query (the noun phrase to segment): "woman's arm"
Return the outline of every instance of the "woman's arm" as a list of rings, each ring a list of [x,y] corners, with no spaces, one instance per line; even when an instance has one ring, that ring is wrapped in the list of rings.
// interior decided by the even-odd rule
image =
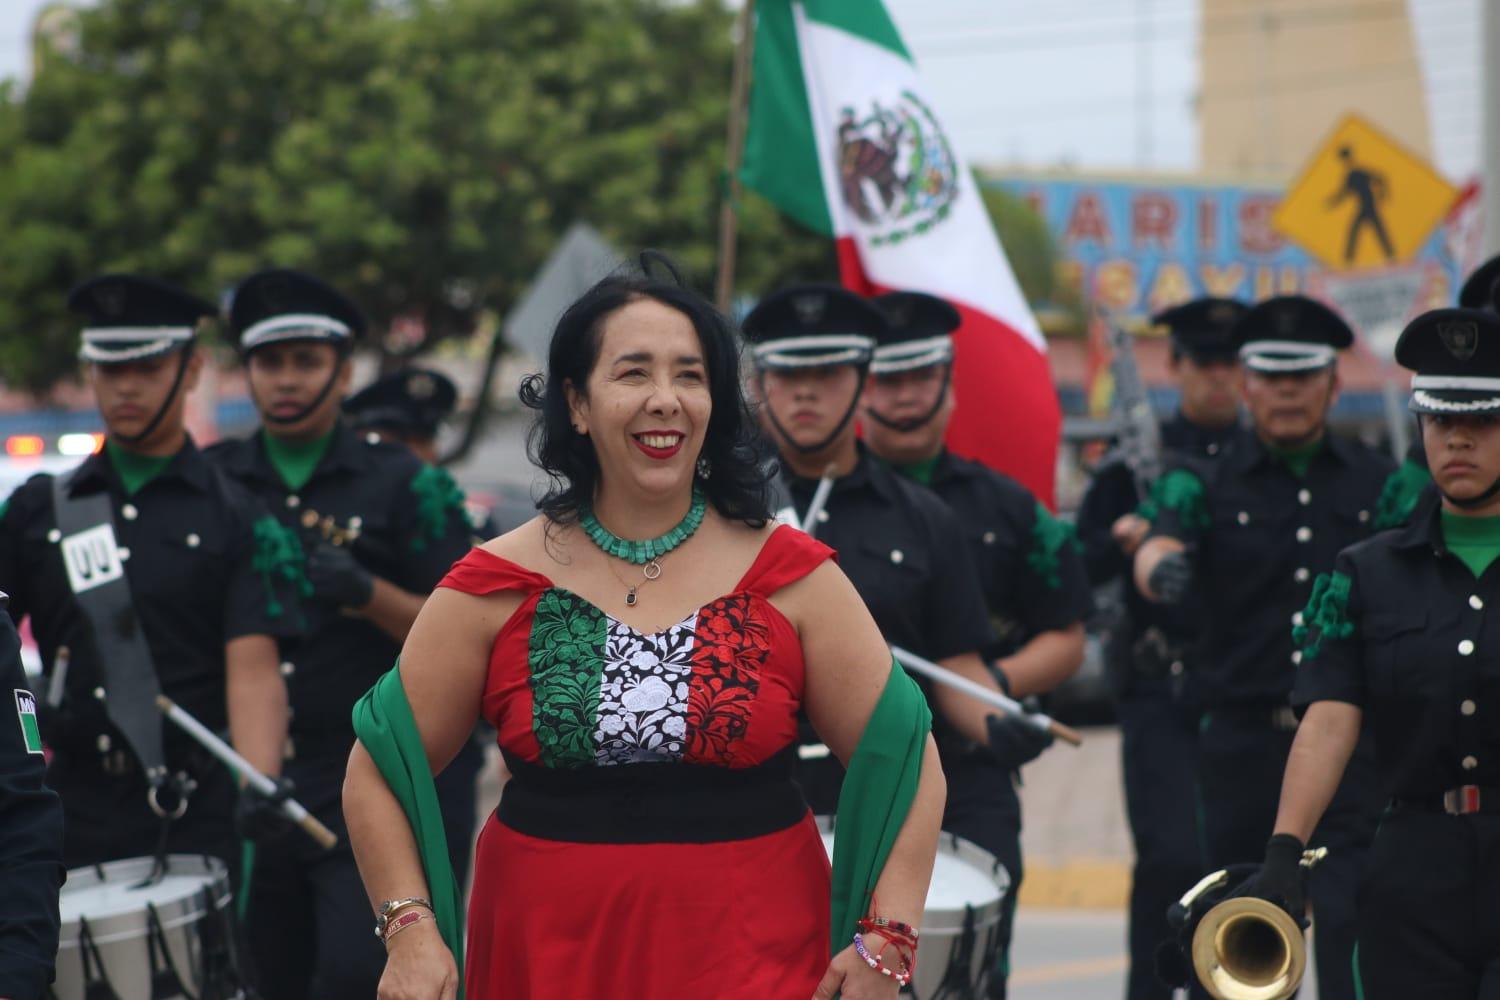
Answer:
[[[804,703],[812,723],[827,746],[847,767],[891,675],[892,654],[856,591],[836,565],[829,561],[807,576],[783,589],[774,600],[798,629],[802,643],[806,674]],[[933,868],[947,788],[930,734],[925,741],[921,773],[915,797],[875,887],[880,916],[919,926]],[[836,990],[849,1000],[895,993],[895,982],[870,971],[854,953],[852,945],[835,957],[818,995],[831,997]]]
[[[1291,833],[1304,843],[1308,841],[1336,791],[1360,735],[1363,713],[1359,707],[1345,702],[1327,700],[1311,703],[1298,728],[1285,771],[1274,833]]]
[[[479,597],[439,588],[428,600],[413,625],[400,657],[400,675],[433,773],[438,773],[449,763],[469,737],[477,718],[493,641],[502,626],[519,605],[521,597],[513,593]],[[355,743],[343,788],[344,810],[351,844],[374,911],[384,900],[431,896],[407,817],[363,746]],[[390,943],[390,956],[379,994],[380,1000],[437,1000],[451,996],[458,979],[452,959],[438,934],[435,921],[426,920],[401,931]]]

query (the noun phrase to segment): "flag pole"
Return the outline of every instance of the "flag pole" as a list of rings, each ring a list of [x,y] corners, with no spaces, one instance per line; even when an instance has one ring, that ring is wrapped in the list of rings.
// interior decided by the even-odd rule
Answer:
[[[726,151],[727,169],[725,194],[720,210],[719,229],[718,268],[715,291],[715,302],[719,309],[727,313],[731,306],[736,261],[737,207],[741,192],[739,173],[743,156],[746,125],[746,115],[750,73],[755,34],[754,12],[755,0],[745,0],[739,19],[739,36],[733,65]]]

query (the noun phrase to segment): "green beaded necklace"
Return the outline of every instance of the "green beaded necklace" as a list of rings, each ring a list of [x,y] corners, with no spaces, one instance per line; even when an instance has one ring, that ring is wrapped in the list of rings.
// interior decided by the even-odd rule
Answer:
[[[591,507],[584,506],[579,509],[579,525],[599,549],[609,555],[641,567],[644,578],[648,581],[656,579],[663,572],[659,560],[691,537],[702,523],[707,507],[706,497],[696,483],[693,488],[690,509],[679,524],[658,538],[641,541],[623,539],[611,532],[598,521]],[[637,604],[637,588],[632,586],[628,591],[626,602],[629,607]]]

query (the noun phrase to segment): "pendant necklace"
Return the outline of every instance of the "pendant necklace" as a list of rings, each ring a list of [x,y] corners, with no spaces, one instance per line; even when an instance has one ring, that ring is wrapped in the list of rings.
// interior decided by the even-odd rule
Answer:
[[[615,535],[600,523],[589,506],[580,507],[578,524],[597,547],[606,554],[641,567],[645,583],[659,578],[662,572],[660,559],[691,537],[702,523],[708,501],[696,483],[693,488],[690,509],[676,526],[657,538],[646,540],[627,540]],[[633,608],[638,602],[638,587],[627,585],[626,605]],[[619,580],[611,565],[610,572]]]

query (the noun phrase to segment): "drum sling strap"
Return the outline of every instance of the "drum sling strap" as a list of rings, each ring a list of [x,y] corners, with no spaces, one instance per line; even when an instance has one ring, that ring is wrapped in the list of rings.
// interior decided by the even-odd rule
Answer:
[[[93,635],[103,674],[104,705],[109,719],[124,736],[146,773],[151,808],[166,821],[180,816],[186,805],[185,791],[179,781],[176,815],[170,815],[159,803],[159,789],[169,781],[165,757],[162,719],[156,700],[161,691],[149,648],[142,632],[116,539],[111,501],[107,491],[71,496],[68,488],[77,472],[53,478],[53,504],[56,526],[61,536],[59,546],[69,583]]]
[[[120,1000],[119,996],[110,983],[86,918],[79,917],[79,948],[84,980],[84,1000]]]

